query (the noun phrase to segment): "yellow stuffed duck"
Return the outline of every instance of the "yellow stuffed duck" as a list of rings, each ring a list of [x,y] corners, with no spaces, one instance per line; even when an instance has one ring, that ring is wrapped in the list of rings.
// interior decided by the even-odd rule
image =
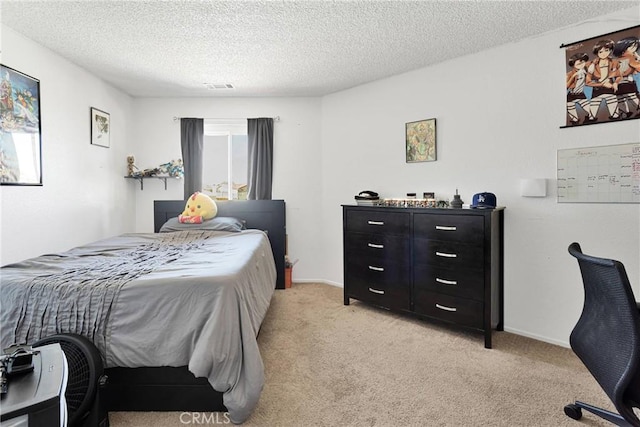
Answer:
[[[188,199],[184,210],[178,218],[180,223],[184,223],[199,224],[206,220],[214,218],[217,213],[217,206],[214,200],[207,195],[199,192],[195,192]]]

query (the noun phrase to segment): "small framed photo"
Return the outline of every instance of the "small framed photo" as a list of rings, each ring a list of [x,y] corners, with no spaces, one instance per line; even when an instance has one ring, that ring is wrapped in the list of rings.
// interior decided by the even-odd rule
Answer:
[[[436,118],[406,123],[406,163],[434,161],[437,159],[436,152]]]
[[[110,114],[98,109],[91,107],[91,144],[108,148],[110,147]]]

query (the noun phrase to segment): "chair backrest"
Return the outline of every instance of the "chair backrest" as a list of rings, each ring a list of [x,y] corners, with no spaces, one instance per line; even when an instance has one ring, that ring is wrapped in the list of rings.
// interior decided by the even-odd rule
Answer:
[[[614,404],[621,415],[628,421],[637,426],[640,422],[633,412],[632,407],[637,406],[640,401],[640,377],[638,371],[640,363],[640,318],[637,305],[623,264],[614,260],[595,257],[583,254],[578,243],[572,243],[569,247],[569,253],[578,260],[582,276],[585,294],[583,311],[570,337],[571,348],[582,361]]]

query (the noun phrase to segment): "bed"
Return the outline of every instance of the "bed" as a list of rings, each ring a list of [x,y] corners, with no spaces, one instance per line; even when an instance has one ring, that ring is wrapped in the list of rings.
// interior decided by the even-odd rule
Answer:
[[[240,423],[246,420],[257,403],[264,381],[263,367],[256,339],[275,287],[284,288],[285,205],[283,200],[218,202],[218,217],[237,218],[248,230],[218,231],[195,229],[158,233],[165,222],[183,212],[185,200],[154,202],[154,233],[133,233],[102,240],[57,254],[46,255],[3,267],[1,272],[2,322],[2,348],[14,342],[31,342],[56,333],[79,333],[90,338],[103,355],[108,380],[101,393],[106,410],[227,411],[232,422]]]

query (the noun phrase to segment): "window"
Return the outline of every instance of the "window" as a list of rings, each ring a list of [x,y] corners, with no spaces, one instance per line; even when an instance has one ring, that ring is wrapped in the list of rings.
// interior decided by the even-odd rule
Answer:
[[[248,148],[247,123],[246,119],[238,120],[221,120],[207,119],[204,124],[203,155],[203,192],[218,200],[246,200],[248,189]]]

